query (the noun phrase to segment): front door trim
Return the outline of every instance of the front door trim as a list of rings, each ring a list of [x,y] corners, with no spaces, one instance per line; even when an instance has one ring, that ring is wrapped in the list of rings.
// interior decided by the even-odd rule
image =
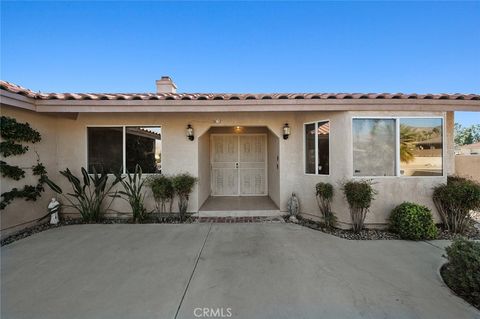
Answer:
[[[243,133],[239,134],[231,133],[214,133],[210,135],[210,180],[211,196],[268,196],[268,144],[267,133]],[[241,179],[240,172],[241,168],[240,153],[240,136],[263,136],[264,150],[264,177],[263,175],[264,183],[264,190],[262,194],[242,194],[241,189]],[[214,194],[214,175],[213,171],[214,155],[214,146],[213,141],[215,136],[233,136],[237,137],[237,157],[236,162],[232,162],[237,172],[237,194]]]

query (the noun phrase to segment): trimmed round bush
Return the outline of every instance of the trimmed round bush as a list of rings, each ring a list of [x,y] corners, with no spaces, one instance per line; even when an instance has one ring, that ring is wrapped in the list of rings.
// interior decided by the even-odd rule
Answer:
[[[404,202],[395,208],[392,212],[390,218],[390,227],[392,231],[398,233],[402,239],[417,240],[434,239],[437,235],[437,229],[434,223],[430,209],[424,206],[408,202]]]
[[[446,247],[448,262],[442,269],[441,273],[448,286],[459,295],[480,309],[480,242],[470,241],[463,238],[456,238],[450,247]]]

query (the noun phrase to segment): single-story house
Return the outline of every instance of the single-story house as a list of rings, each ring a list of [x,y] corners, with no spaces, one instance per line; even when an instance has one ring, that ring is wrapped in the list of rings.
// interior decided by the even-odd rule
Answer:
[[[367,227],[382,227],[386,225],[390,211],[405,200],[429,206],[439,220],[431,197],[434,185],[446,182],[447,175],[454,173],[454,145],[453,141],[454,111],[480,111],[480,94],[364,94],[294,93],[254,94],[176,93],[176,87],[170,77],[163,77],[156,82],[156,93],[46,93],[36,92],[5,81],[0,82],[2,114],[30,124],[42,134],[42,141],[32,146],[46,166],[50,178],[65,188],[70,185],[57,171],[68,168],[80,176],[80,167],[101,169],[111,172],[123,168],[131,169],[138,163],[147,174],[189,172],[198,178],[198,183],[190,197],[189,211],[203,215],[272,215],[286,213],[288,198],[295,192],[300,200],[301,213],[312,218],[321,218],[315,197],[315,183],[332,182],[336,191],[332,205],[340,227],[350,227],[349,209],[340,189],[341,182],[350,179],[372,179],[378,192],[366,221]],[[54,193],[47,189],[41,200],[34,202],[16,200],[1,212],[3,234],[32,224],[39,217],[45,214],[47,204]],[[424,156],[418,161],[401,153],[401,145],[427,138],[435,138],[436,156]],[[9,157],[8,162],[29,167],[35,162],[34,156]],[[15,181],[2,178],[1,189],[2,193],[18,185]],[[119,212],[128,212],[128,205],[122,201],[116,201],[113,208]],[[148,195],[147,204],[153,209],[153,196]]]

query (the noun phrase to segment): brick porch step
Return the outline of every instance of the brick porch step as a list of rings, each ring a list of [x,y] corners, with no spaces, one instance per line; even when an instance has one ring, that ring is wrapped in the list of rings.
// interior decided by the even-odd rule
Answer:
[[[233,216],[229,216],[227,217],[196,217],[195,220],[200,223],[262,223],[266,222],[279,223],[285,223],[284,218],[277,216],[271,217],[273,216],[241,216],[237,217]]]

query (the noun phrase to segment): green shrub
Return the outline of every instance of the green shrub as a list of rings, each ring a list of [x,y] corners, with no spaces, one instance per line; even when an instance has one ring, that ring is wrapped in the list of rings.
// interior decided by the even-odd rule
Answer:
[[[476,210],[480,209],[480,184],[471,180],[459,177],[449,177],[447,183],[434,187],[433,199],[443,223],[447,230],[454,233],[464,233],[469,224],[470,218],[470,210]]]
[[[448,286],[460,296],[464,298],[480,309],[480,242],[469,241],[465,239],[461,238],[459,239],[455,239],[451,246],[446,248],[448,263],[442,270],[443,277]]]
[[[371,180],[349,180],[351,181],[343,182],[342,189],[349,205],[351,218],[352,222],[352,228],[354,232],[358,232],[363,229],[365,219],[370,207],[371,203],[374,199],[374,197],[377,192],[373,189]]]
[[[180,216],[180,219],[183,221],[188,208],[188,204],[189,196],[192,191],[194,186],[197,181],[197,178],[193,176],[188,173],[183,173],[174,176],[172,180],[172,184],[175,191],[178,197],[178,204]]]
[[[82,218],[86,222],[96,222],[100,220],[111,205],[118,192],[111,191],[115,185],[121,180],[117,178],[109,184],[108,179],[108,175],[102,171],[101,175],[94,170],[93,174],[89,174],[82,166],[81,171],[83,178],[83,182],[71,172],[68,168],[64,171],[60,171],[60,174],[67,178],[71,185],[74,193],[63,194],[63,190],[53,182],[48,179],[45,181],[50,188],[62,196],[69,204],[63,206],[67,207],[71,207],[79,212]],[[106,206],[104,205],[108,196],[112,199],[109,202]]]
[[[437,235],[437,229],[433,221],[431,211],[426,207],[414,203],[404,202],[395,208],[392,212],[390,218],[390,227],[392,231],[398,233],[402,239],[417,240],[434,239]]]
[[[158,213],[162,213],[166,212],[166,207],[168,203],[169,206],[169,211],[171,214],[172,210],[173,200],[175,193],[172,183],[172,177],[160,174],[152,176],[148,179],[148,185],[151,189],[155,200],[156,205],[156,209]]]
[[[142,179],[142,170],[138,163],[135,167],[135,172],[132,174],[130,174],[127,169],[127,179],[124,179],[119,173],[115,174],[117,178],[121,183],[125,191],[119,191],[120,197],[129,203],[132,210],[133,218],[133,222],[136,223],[137,221],[141,222],[145,220],[148,213],[145,207],[144,203],[145,195],[143,191],[143,187],[146,181],[145,179]]]
[[[331,202],[333,198],[334,191],[333,186],[329,183],[324,183],[320,182],[316,184],[316,195],[317,203],[319,207],[321,213],[324,219],[325,226],[329,228],[334,227],[336,222],[336,217],[331,210]]]

